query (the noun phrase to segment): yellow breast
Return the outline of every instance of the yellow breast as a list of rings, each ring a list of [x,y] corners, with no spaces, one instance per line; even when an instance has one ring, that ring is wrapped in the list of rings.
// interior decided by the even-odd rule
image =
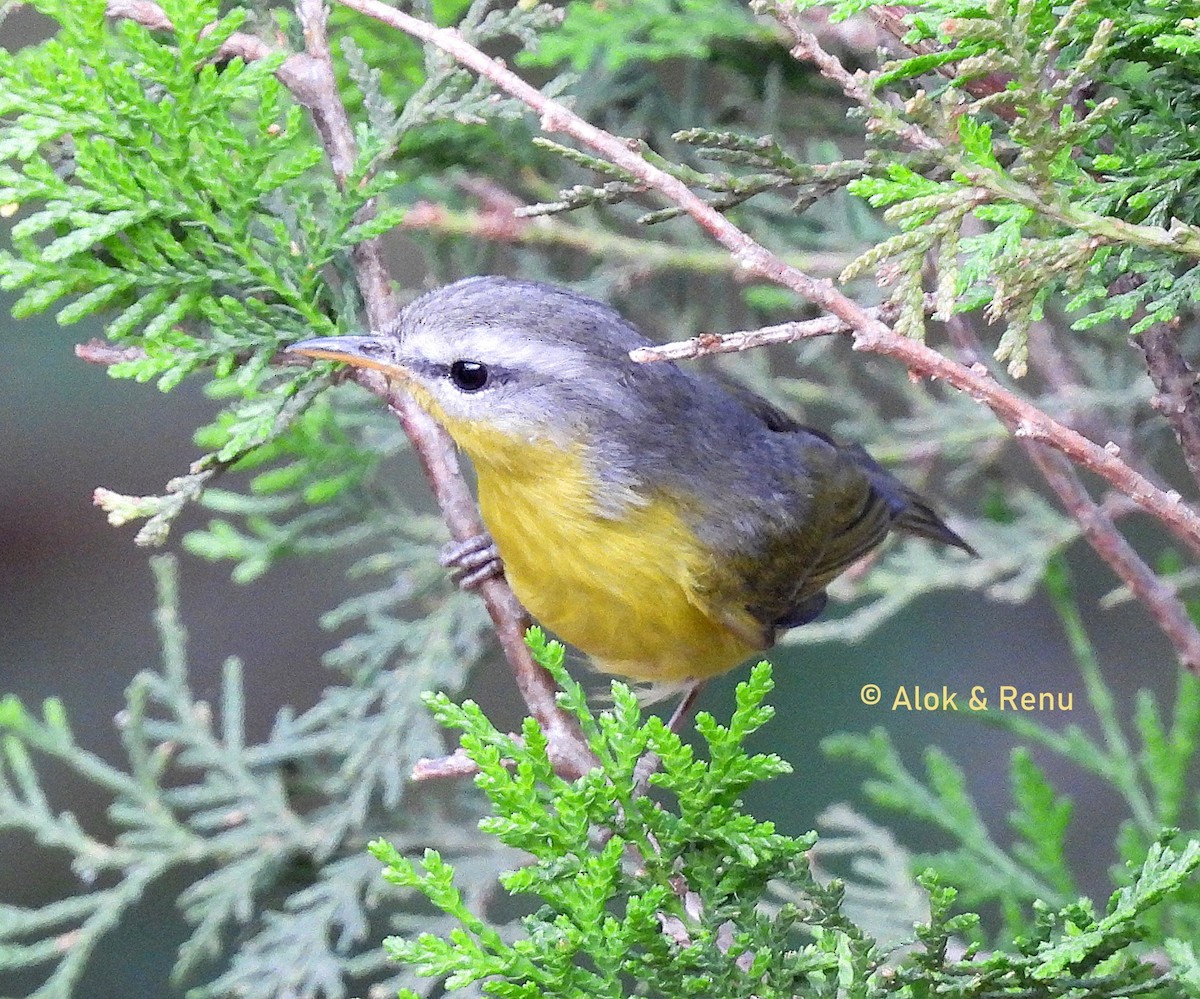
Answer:
[[[667,683],[710,676],[731,668],[750,656],[753,646],[704,607],[701,582],[711,571],[710,558],[665,495],[643,506],[632,506],[617,520],[601,516],[595,506],[596,483],[577,452],[546,442],[532,444],[479,424],[445,421],[453,438],[471,457],[477,473],[481,511],[504,562],[506,576],[516,595],[538,621],[593,658],[598,669],[641,680]]]

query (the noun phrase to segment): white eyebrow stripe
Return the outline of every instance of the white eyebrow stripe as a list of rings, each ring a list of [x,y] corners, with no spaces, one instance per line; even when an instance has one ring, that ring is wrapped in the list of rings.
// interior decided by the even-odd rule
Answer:
[[[420,361],[446,365],[456,360],[471,360],[504,367],[519,374],[522,370],[545,376],[562,377],[578,373],[580,357],[586,357],[577,345],[557,343],[533,337],[511,329],[485,326],[457,329],[452,339],[437,331],[431,336],[422,328],[413,329],[402,339],[402,349]]]

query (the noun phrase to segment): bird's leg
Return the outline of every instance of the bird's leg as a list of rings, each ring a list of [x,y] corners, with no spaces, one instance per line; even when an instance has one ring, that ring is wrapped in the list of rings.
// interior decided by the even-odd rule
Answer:
[[[704,687],[705,681],[693,681],[685,690],[680,700],[667,723],[668,731],[678,734],[692,711]]]
[[[451,570],[451,578],[458,587],[464,590],[472,589],[484,581],[503,573],[503,563],[490,534],[484,532],[461,541],[451,542],[442,549],[439,555],[439,564]]]
[[[677,735],[692,711],[704,686],[704,681],[693,681],[685,690],[667,723],[667,729]],[[656,772],[661,763],[659,756],[652,752],[646,752],[635,766],[633,796],[637,797],[643,795],[647,790],[650,777]]]

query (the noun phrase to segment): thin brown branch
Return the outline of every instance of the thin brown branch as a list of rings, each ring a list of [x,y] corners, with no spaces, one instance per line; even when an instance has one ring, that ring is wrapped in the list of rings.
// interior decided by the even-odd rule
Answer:
[[[1182,665],[1200,675],[1200,633],[1175,590],[1151,569],[1119,530],[1113,520],[1115,512],[1111,503],[1098,504],[1092,499],[1074,467],[1060,452],[1024,439],[1021,443],[1030,459],[1080,528],[1086,540],[1125,585],[1131,595],[1141,603],[1171,643]],[[955,316],[946,325],[952,341],[967,357],[979,358],[985,355],[982,345],[963,317]],[[1064,366],[1066,361],[1048,350],[1053,369],[1048,377],[1060,392],[1074,384]],[[1121,453],[1118,445],[1109,442],[1106,449],[1115,454]]]
[[[498,61],[473,46],[454,28],[441,28],[375,0],[338,0],[344,6],[375,19],[439,49],[528,106],[539,115],[542,129],[549,133],[560,132],[578,140],[633,175],[636,180],[666,196],[669,201],[686,211],[700,226],[732,253],[736,263],[748,272],[782,284],[846,320],[854,328],[871,325],[862,307],[835,290],[830,280],[817,280],[803,271],[786,263],[716,211],[680,180],[650,163],[638,150],[637,144],[593,126],[557,101],[546,96]]]
[[[751,273],[787,287],[841,319],[853,332],[855,348],[894,358],[915,373],[940,379],[987,405],[1017,436],[1054,447],[1072,460],[1107,481],[1164,524],[1194,552],[1200,553],[1200,516],[1175,493],[1162,490],[1112,454],[1002,387],[985,369],[963,366],[930,348],[895,332],[825,280],[818,280],[786,262],[753,239],[676,178],[649,162],[638,150],[636,144],[595,127],[512,72],[506,65],[469,44],[455,28],[441,28],[374,0],[338,0],[342,4],[438,48],[535,111],[545,132],[566,134],[601,155],[680,208],[732,254],[737,263]],[[802,34],[805,55],[818,61],[824,71],[857,91],[863,87],[806,32],[789,24],[789,30]]]
[[[755,329],[718,334],[704,333],[690,339],[654,346],[636,348],[630,352],[631,359],[640,363],[684,360],[715,354],[737,352],[757,347],[787,343],[808,339],[851,332],[851,328],[842,320],[832,315],[809,320],[787,322]],[[890,303],[868,310],[868,314],[886,321],[895,315],[898,308]]]
[[[584,774],[594,763],[574,719],[557,706],[557,687],[549,674],[534,662],[523,638],[529,619],[504,579],[492,578],[478,587],[524,700],[547,735],[556,766],[566,775]],[[327,13],[324,0],[299,0],[297,10],[304,33],[306,51],[288,56],[276,76],[310,112],[338,184],[344,186],[356,160],[357,148],[350,121],[337,89],[326,29]],[[355,368],[353,379],[386,401],[401,422],[421,462],[437,502],[453,538],[461,541],[482,533],[484,529],[458,463],[456,451],[447,433],[407,395],[372,371]],[[395,318],[396,308],[377,239],[360,243],[352,250],[352,260],[370,328],[382,329]],[[111,0],[107,8],[108,16],[129,18],[154,30],[173,30],[173,24],[159,5],[146,0]],[[235,34],[222,46],[221,55],[251,60],[268,56],[272,48],[255,36]],[[85,360],[108,364],[130,359],[121,349],[89,343],[77,346],[76,353]]]
[[[74,352],[77,357],[90,363],[105,365],[111,365],[126,362],[146,359],[146,353],[141,347],[121,347],[96,338],[74,346]]]
[[[815,34],[811,32],[795,11],[774,6],[771,11],[792,37],[794,44],[789,53],[799,61],[813,63],[822,75],[839,86],[846,97],[866,107],[870,107],[875,96],[860,76],[850,72],[837,57],[826,51]],[[914,123],[898,123],[900,136],[911,148],[936,153],[944,152],[943,145]]]
[[[1058,452],[1030,441],[1024,441],[1024,449],[1080,528],[1092,547],[1122,581],[1137,600],[1142,604],[1173,646],[1182,666],[1200,676],[1200,634],[1174,588],[1156,575],[1117,528],[1108,513],[1092,500],[1072,465]]]
[[[145,0],[109,0],[106,6],[106,12],[109,17],[132,20],[152,30],[173,31],[174,25],[159,4]]]
[[[1145,510],[1157,517],[1192,549],[1200,552],[1200,517],[1175,493],[1162,490],[1118,458],[1119,449],[1105,450],[1002,387],[981,364],[964,366],[889,329],[878,317],[843,295],[828,281],[817,280],[758,244],[678,180],[647,161],[631,144],[586,122],[465,41],[455,29],[441,29],[374,0],[339,0],[345,5],[437,47],[536,111],[546,132],[561,132],[590,147],[687,212],[707,232],[730,251],[735,262],[749,272],[781,284],[829,310],[855,337],[855,348],[893,357],[915,372],[946,381],[990,407],[1025,446],[1099,552],[1150,610],[1191,669],[1200,668],[1200,640],[1173,592],[1150,571],[1115,528],[1107,514],[1091,500],[1064,456],[1102,477]],[[320,0],[302,0],[308,52],[317,72],[316,100],[307,99],[340,178],[353,160],[353,141],[344,109],[335,98]],[[455,537],[466,537],[479,522],[472,502],[460,507],[457,468],[452,449],[432,446],[439,431],[405,396],[388,398],[412,435]],[[375,248],[368,248],[357,262],[372,326],[379,328],[391,316],[385,276]],[[866,95],[861,84],[808,33],[788,23],[798,42],[793,54],[813,62],[857,101]],[[800,333],[795,323],[775,334],[787,339],[833,332],[832,320],[817,320],[821,325]],[[904,137],[918,149],[940,146],[915,125],[913,135]],[[492,618],[512,632],[514,608],[497,607]],[[711,352],[711,344],[684,348],[685,352]],[[491,612],[497,594],[485,594]],[[485,591],[504,585],[492,580]]]
[[[1197,374],[1184,358],[1179,348],[1179,328],[1177,321],[1155,323],[1133,340],[1145,357],[1148,372],[1157,392],[1151,405],[1166,418],[1176,433],[1185,461],[1194,481],[1200,484],[1200,396],[1197,392]]]
[[[586,772],[594,763],[575,722],[556,702],[557,687],[550,675],[534,662],[523,637],[530,620],[505,580],[493,576],[478,587],[525,702],[546,733],[555,763],[561,772],[577,775]],[[455,448],[447,433],[411,397],[371,371],[356,368],[356,380],[388,402],[410,438],[453,539],[460,541],[483,533],[484,528],[460,469]],[[300,0],[297,6],[315,81],[309,105],[338,183],[343,186],[358,154],[350,121],[337,89],[327,37],[325,0]],[[395,307],[378,240],[360,242],[351,254],[371,329],[384,329],[395,317]]]
[[[855,347],[894,357],[913,370],[943,380],[969,393],[972,397],[989,406],[1016,437],[1048,445],[1063,453],[1075,463],[1101,477],[1160,521],[1193,551],[1200,554],[1200,517],[1176,491],[1164,491],[1131,467],[1115,453],[1097,444],[1052,418],[1032,404],[1008,391],[980,364],[966,369],[940,354],[910,340],[891,334],[886,337],[856,336]]]

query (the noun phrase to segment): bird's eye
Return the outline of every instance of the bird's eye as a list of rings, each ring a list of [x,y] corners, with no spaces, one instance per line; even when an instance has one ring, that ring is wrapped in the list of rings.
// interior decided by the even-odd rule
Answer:
[[[450,379],[456,387],[465,392],[477,392],[487,385],[489,378],[488,366],[480,362],[467,360],[459,360],[452,363],[449,370]]]

